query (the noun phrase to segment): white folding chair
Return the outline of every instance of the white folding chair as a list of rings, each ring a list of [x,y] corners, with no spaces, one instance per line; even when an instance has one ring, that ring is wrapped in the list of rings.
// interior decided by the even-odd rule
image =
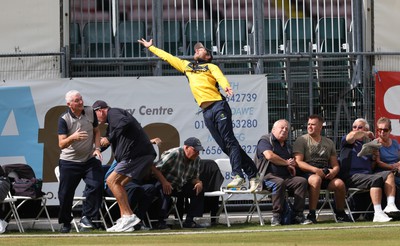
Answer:
[[[40,201],[41,207],[41,208],[37,214],[36,217],[30,220],[28,219],[23,219],[25,220],[20,219],[21,224],[25,221],[31,221],[32,223],[32,228],[34,228],[35,224],[38,223],[48,223],[53,233],[54,232],[55,232],[49,213],[47,209],[47,199],[48,199],[44,194],[43,196],[35,198],[30,197],[26,196],[13,196],[9,197],[12,199],[16,199],[16,204],[18,204],[16,207],[17,210],[21,208],[24,204],[30,201]],[[13,215],[13,211],[11,209],[5,217],[5,219],[9,219],[8,218]],[[43,212],[44,212],[46,216],[45,220],[41,219],[41,214],[42,216]]]
[[[87,197],[79,196],[74,196],[73,201],[72,209],[76,208],[78,205],[82,205],[86,198]],[[100,220],[93,220],[93,222],[99,222],[103,224],[105,228],[106,229],[107,229],[107,225],[103,214],[100,207],[99,212],[100,216]],[[59,168],[59,166],[56,166],[54,171],[58,182],[59,182],[60,173]],[[72,222],[77,232],[79,232],[79,228],[78,223],[74,217],[72,220]],[[104,200],[102,200],[102,205],[104,204]],[[71,213],[72,215],[73,217],[73,213]]]
[[[0,204],[9,204],[10,208],[10,219],[14,219],[18,229],[20,233],[23,233],[24,231],[20,217],[16,205],[17,199],[12,197],[10,191],[7,196],[4,200],[0,202]]]
[[[106,214],[109,218],[112,225],[114,224],[114,220],[111,214],[110,210],[118,204],[118,203],[115,197],[108,196],[104,196],[103,199],[103,203],[105,210]]]
[[[338,223],[335,212],[335,208],[333,207],[334,193],[333,191],[330,191],[326,189],[321,189],[320,192],[320,197],[321,195],[323,199],[323,203],[316,214],[316,219],[322,214],[322,210],[327,206],[325,205],[329,205],[330,211],[328,214],[332,215],[336,223],[337,221]],[[352,218],[351,212],[347,199],[345,199],[345,205],[350,217],[351,218],[353,222],[355,222],[353,216]]]
[[[229,219],[228,213],[227,212],[225,198],[226,194],[223,190],[222,192],[222,187],[221,185],[221,190],[218,191],[204,192],[204,196],[207,197],[219,197],[221,201],[221,205],[217,213],[216,218],[219,218],[220,214],[222,211],[224,212],[227,225],[229,228],[231,225]],[[210,217],[212,217],[211,214]]]
[[[237,190],[226,189],[226,184],[230,180],[226,180],[223,185],[222,191],[229,196],[225,199],[225,203],[228,203],[232,198],[245,195],[247,199],[252,200],[252,204],[247,214],[246,222],[251,220],[254,213],[256,212],[259,219],[260,225],[263,226],[264,222],[263,216],[260,207],[260,202],[265,199],[269,197],[271,193],[266,190],[251,192],[247,190],[247,187],[243,187],[243,189]],[[218,164],[218,165],[224,177],[226,177],[225,172],[231,172],[231,167],[229,159],[218,159],[214,161]]]

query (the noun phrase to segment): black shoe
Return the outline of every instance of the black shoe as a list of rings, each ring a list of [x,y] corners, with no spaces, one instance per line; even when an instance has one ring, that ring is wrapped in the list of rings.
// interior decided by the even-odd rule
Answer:
[[[183,228],[196,229],[205,229],[205,227],[196,223],[197,222],[192,221],[190,222],[184,222],[183,224]]]
[[[306,225],[314,223],[309,219],[306,219],[303,213],[300,214],[296,215],[294,219],[294,223],[302,225]]]
[[[336,215],[336,219],[338,223],[349,222],[353,222],[348,215],[344,212],[340,213],[337,213]]]
[[[85,216],[83,216],[80,221],[80,225],[82,228],[89,229],[95,229],[96,227],[92,222],[92,221]]]
[[[71,224],[63,224],[63,225],[60,229],[60,233],[70,233],[71,229]]]
[[[309,220],[314,224],[316,224],[317,223],[316,216],[317,215],[309,213],[307,216],[307,220]]]
[[[157,227],[156,226],[156,230],[170,230],[171,229],[165,222],[163,223],[159,223]]]

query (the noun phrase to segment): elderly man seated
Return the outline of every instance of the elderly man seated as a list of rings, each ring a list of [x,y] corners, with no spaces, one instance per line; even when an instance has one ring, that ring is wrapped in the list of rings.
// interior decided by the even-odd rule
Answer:
[[[387,215],[396,215],[400,212],[395,204],[395,196],[396,192],[394,174],[390,171],[386,171],[375,173],[372,172],[375,162],[372,155],[368,155],[358,156],[357,154],[361,151],[363,144],[374,138],[373,134],[369,129],[369,125],[365,119],[359,118],[354,121],[351,131],[347,135],[342,138],[341,145],[341,152],[340,156],[341,162],[342,175],[347,187],[350,188],[369,189],[372,202],[374,209],[374,215],[373,222],[387,222],[393,219]],[[386,209],[382,210],[381,202],[382,198],[382,192],[384,192],[387,197],[387,204]]]

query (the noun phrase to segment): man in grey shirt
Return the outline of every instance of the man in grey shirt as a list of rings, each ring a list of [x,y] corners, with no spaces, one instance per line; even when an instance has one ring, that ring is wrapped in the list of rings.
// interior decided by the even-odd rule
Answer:
[[[85,199],[82,209],[82,218],[80,223],[83,228],[93,228],[97,227],[91,221],[99,218],[99,211],[102,202],[103,182],[103,173],[100,160],[102,156],[100,152],[100,132],[98,128],[98,121],[95,113],[92,107],[85,107],[83,101],[81,94],[75,90],[68,91],[65,97],[68,108],[67,112],[61,115],[58,122],[58,138],[61,151],[59,163],[60,178],[58,196],[60,205],[59,216],[59,223],[62,224],[60,232],[65,233],[69,233],[71,229],[71,225],[72,217],[71,212],[75,191],[82,178],[86,184],[84,192]]]

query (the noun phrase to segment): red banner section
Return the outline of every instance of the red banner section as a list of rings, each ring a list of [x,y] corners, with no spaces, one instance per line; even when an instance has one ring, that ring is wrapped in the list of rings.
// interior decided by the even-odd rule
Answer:
[[[386,117],[391,119],[392,127],[392,137],[396,139],[400,142],[400,99],[399,101],[400,93],[400,72],[380,71],[376,73],[375,92],[375,118],[376,120],[382,117]]]

